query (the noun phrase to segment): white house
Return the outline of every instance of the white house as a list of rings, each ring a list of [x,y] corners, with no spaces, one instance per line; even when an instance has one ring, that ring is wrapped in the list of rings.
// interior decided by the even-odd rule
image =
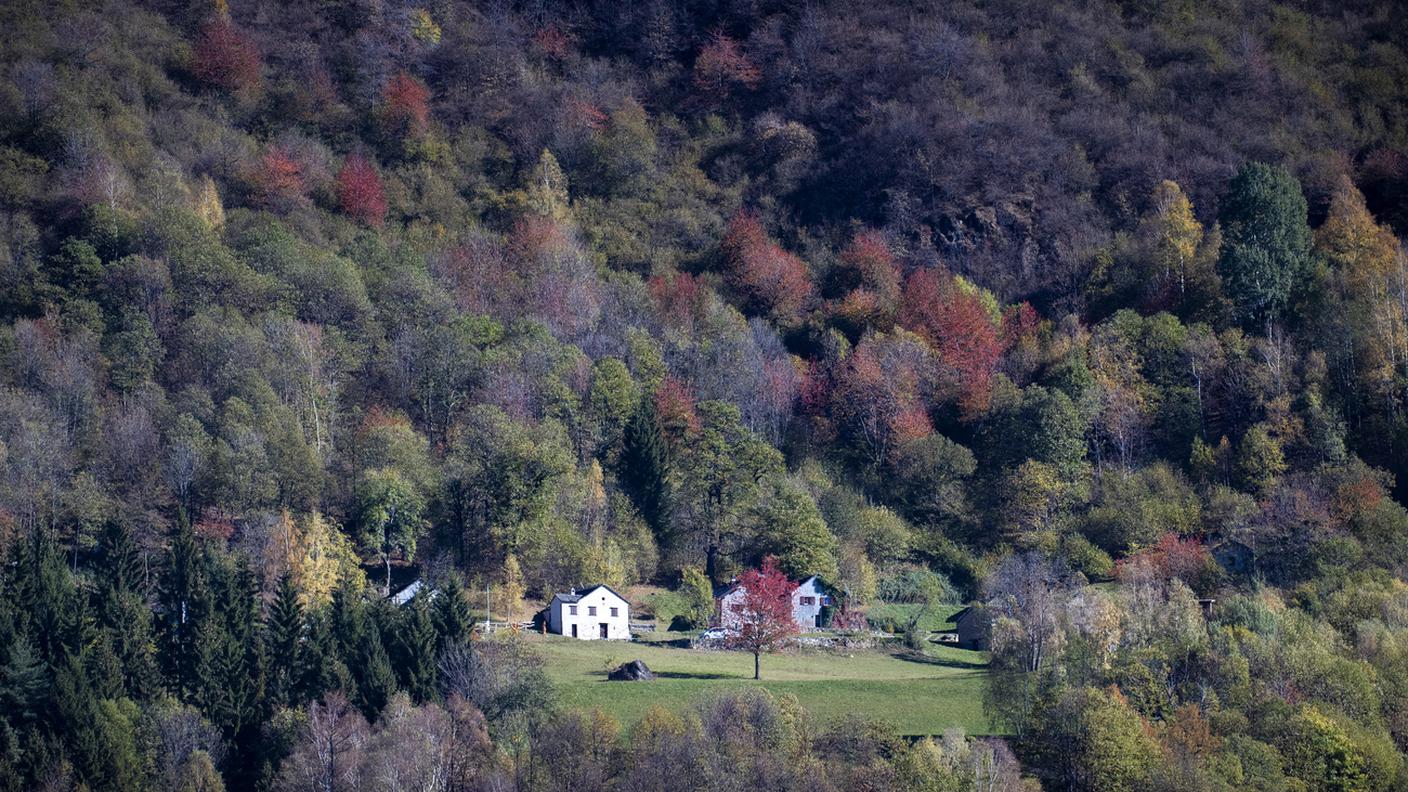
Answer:
[[[606,585],[595,585],[579,591],[575,589],[568,593],[559,593],[554,596],[548,608],[547,627],[550,632],[585,640],[630,640],[629,623],[629,605],[626,599]]]
[[[831,604],[831,598],[825,593],[817,576],[812,576],[798,585],[791,594],[793,618],[802,632],[822,628],[822,606]]]
[[[819,630],[822,626],[822,607],[832,605],[832,598],[826,594],[817,576],[812,576],[795,587],[791,593],[792,615],[799,631],[804,632]],[[743,588],[735,583],[727,589],[719,598],[719,626],[729,629],[737,625],[738,619],[734,611],[743,596]]]

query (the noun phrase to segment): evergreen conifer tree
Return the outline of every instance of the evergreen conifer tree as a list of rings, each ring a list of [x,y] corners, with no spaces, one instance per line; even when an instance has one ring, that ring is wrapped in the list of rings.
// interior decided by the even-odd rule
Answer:
[[[125,695],[135,699],[144,699],[154,694],[159,683],[159,673],[156,666],[151,612],[139,591],[141,583],[141,566],[140,557],[128,533],[120,523],[109,521],[100,540],[99,587],[96,611],[97,622],[122,672]]]
[[[472,627],[472,618],[464,590],[457,578],[452,576],[439,591],[439,595],[434,599],[432,616],[436,635],[436,645],[437,655],[447,647],[458,643],[467,638]]]
[[[299,706],[306,700],[305,693],[306,658],[305,641],[306,618],[290,575],[284,574],[281,578],[265,622],[265,631],[269,661],[267,691],[270,705],[274,707]]]
[[[209,639],[202,641],[202,633],[209,631],[211,604],[203,553],[188,525],[182,525],[173,538],[159,592],[160,615],[159,638],[161,666],[168,685],[179,694],[191,696],[199,689],[198,671],[203,664],[202,657],[211,645]]]
[[[354,662],[351,667],[357,686],[356,704],[368,720],[375,720],[396,690],[396,678],[378,626],[375,619],[368,619],[366,626],[361,632]]]
[[[658,543],[665,544],[669,528],[669,492],[668,477],[669,463],[666,446],[661,435],[652,399],[645,398],[626,426],[619,472],[621,485],[647,523],[655,533]]]
[[[436,645],[438,636],[432,622],[431,609],[424,595],[418,595],[402,609],[398,620],[396,640],[397,654],[397,669],[401,685],[418,704],[433,697],[437,680],[437,662]]]

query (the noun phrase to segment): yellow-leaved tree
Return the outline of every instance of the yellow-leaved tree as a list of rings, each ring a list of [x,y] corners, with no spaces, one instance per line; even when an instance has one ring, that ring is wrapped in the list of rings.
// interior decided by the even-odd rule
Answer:
[[[363,575],[355,549],[349,538],[332,522],[320,513],[316,512],[304,518],[298,528],[291,571],[294,581],[304,598],[306,606],[320,606],[330,601],[334,590],[346,579],[360,580]]]
[[[1342,310],[1326,311],[1326,321],[1343,324],[1342,333],[1328,332],[1324,337],[1337,341],[1329,352],[1333,362],[1345,375],[1342,379],[1363,388],[1363,397],[1384,403],[1390,412],[1397,412],[1408,399],[1408,259],[1392,230],[1373,219],[1360,192],[1347,177],[1343,177],[1334,191],[1327,219],[1315,233],[1315,245],[1330,267],[1334,298]]]

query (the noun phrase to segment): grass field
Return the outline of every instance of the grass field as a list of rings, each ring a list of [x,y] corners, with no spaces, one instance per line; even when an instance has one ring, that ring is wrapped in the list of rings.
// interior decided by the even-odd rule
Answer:
[[[802,650],[762,657],[762,682],[752,680],[753,656],[740,652],[684,649],[654,644],[572,640],[554,636],[534,636],[530,639],[547,657],[547,673],[557,687],[564,707],[585,709],[600,708],[625,725],[634,722],[653,704],[680,712],[711,693],[743,686],[760,685],[776,695],[793,694],[815,716],[823,720],[852,713],[887,721],[902,734],[940,734],[947,728],[960,727],[975,735],[992,732],[980,706],[986,658],[982,653],[935,645],[924,655],[900,655],[879,651],[854,651],[847,653]],[[654,681],[637,683],[607,681],[606,669],[637,658],[660,677]]]

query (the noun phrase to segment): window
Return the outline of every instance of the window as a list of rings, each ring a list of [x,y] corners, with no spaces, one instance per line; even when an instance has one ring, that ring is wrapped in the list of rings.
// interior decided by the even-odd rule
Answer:
[[[618,616],[618,607],[610,607],[610,614],[613,618]]]
[[[815,597],[807,596],[802,596],[800,599],[800,604],[804,606],[808,606],[815,605],[816,603]]]
[[[570,605],[569,608],[570,615],[574,615],[574,616],[578,614],[578,606],[574,605]]]
[[[588,606],[588,616],[597,616],[597,608],[594,606]]]

